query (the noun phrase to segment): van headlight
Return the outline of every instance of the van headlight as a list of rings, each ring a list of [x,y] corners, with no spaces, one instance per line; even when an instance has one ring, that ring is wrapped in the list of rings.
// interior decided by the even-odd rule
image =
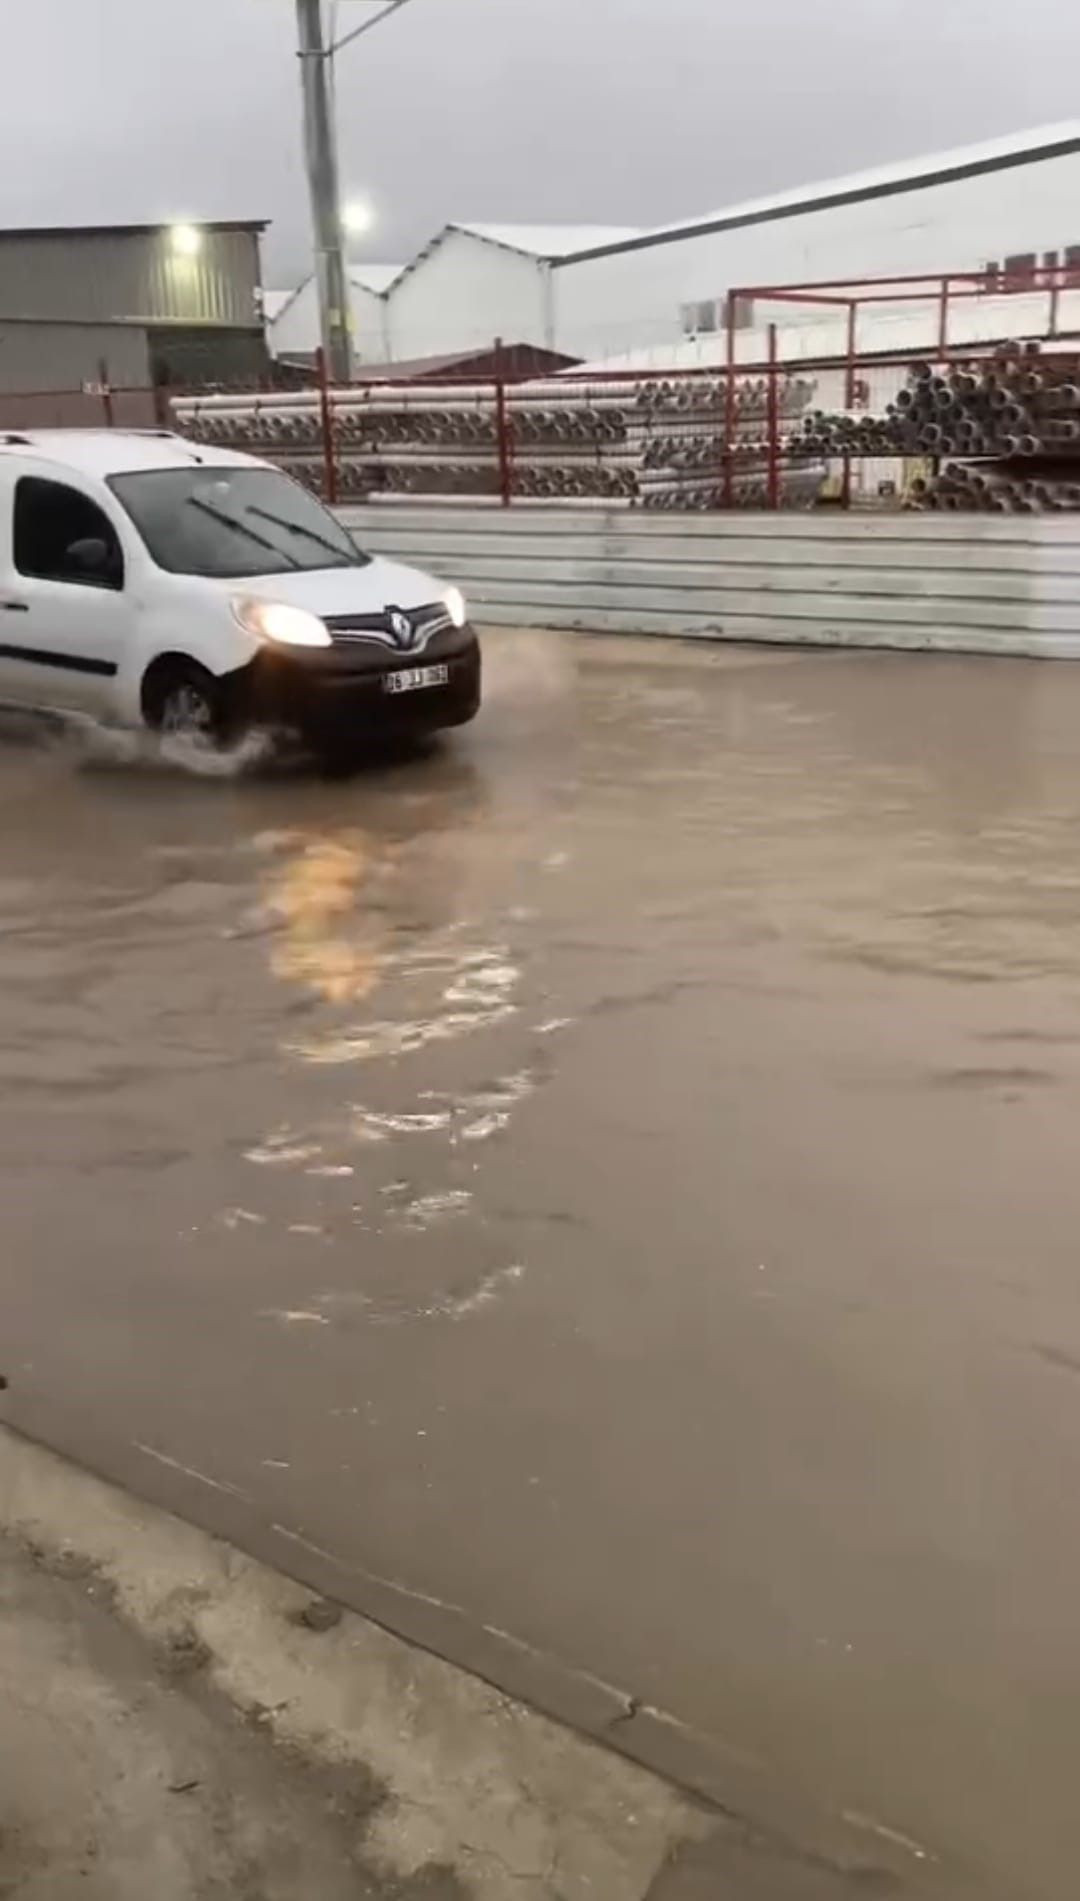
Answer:
[[[467,617],[467,609],[465,599],[461,591],[456,587],[450,587],[444,595],[444,604],[454,626],[459,629],[466,625]]]
[[[249,598],[243,598],[232,602],[233,614],[241,627],[254,637],[283,645],[312,648],[331,646],[332,638],[323,620],[309,611],[290,604]]]

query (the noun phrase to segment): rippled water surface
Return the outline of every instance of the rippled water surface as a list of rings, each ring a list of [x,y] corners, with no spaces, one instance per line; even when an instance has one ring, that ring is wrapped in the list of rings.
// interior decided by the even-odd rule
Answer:
[[[1080,1169],[1080,670],[1066,665],[747,651],[520,634],[491,638],[483,720],[431,753],[338,780],[248,757],[210,776],[138,747],[0,726],[0,1166],[3,1170],[6,1416],[250,1543],[268,1532],[338,1569],[376,1609],[496,1674],[511,1653],[649,1705],[736,1805],[920,1893],[1047,1901],[1071,1891],[1076,1713],[1080,1706]]]

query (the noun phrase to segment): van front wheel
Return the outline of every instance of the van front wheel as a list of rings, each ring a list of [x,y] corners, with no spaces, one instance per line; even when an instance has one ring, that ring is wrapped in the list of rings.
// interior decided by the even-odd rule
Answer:
[[[211,673],[196,662],[177,658],[163,662],[148,675],[143,692],[144,713],[149,725],[162,733],[220,743],[229,737],[232,724],[224,696],[218,682]]]

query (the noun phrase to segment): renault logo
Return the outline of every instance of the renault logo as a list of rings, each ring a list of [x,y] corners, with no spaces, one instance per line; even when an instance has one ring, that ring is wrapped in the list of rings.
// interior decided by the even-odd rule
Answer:
[[[413,625],[409,617],[398,608],[388,608],[387,613],[390,630],[397,644],[402,648],[407,648],[412,645],[414,637],[414,630]]]

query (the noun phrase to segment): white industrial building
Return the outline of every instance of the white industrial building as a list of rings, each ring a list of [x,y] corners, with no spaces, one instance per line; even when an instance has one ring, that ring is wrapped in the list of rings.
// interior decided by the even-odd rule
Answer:
[[[510,342],[557,349],[553,279],[557,263],[568,255],[635,236],[627,227],[450,224],[437,234],[396,279],[388,295],[393,356],[400,358],[420,358],[433,353],[481,349],[498,337]]]
[[[391,356],[386,291],[404,267],[400,265],[373,263],[347,267],[354,342],[358,355],[367,360],[384,361]],[[316,282],[311,274],[291,293],[268,291],[264,297],[271,353],[278,358],[302,361],[313,357],[319,342],[319,314]]]
[[[635,234],[626,227],[600,226],[475,225],[449,223],[406,265],[363,264],[349,266],[355,351],[361,362],[396,362],[488,349],[494,339],[552,349],[555,323],[552,278],[555,262],[569,253],[623,240]],[[314,280],[309,278],[280,306],[269,327],[272,352],[282,359],[312,355],[318,342],[318,312]]]
[[[720,329],[727,293],[733,288],[952,270],[1008,273],[1011,282],[1050,262],[1080,271],[1080,122],[1074,121],[865,172],[736,205],[719,212],[588,248],[554,261],[552,275],[556,348],[590,360],[650,351],[661,361],[686,336]],[[823,310],[784,305],[784,324],[827,317]]]
[[[731,206],[715,213],[645,231],[609,227],[448,223],[408,264],[351,266],[355,344],[361,362],[390,362],[485,349],[497,335],[509,343],[534,345],[591,362],[610,359],[641,365],[716,360],[728,292],[748,287],[945,271],[986,271],[988,298],[1002,275],[1014,286],[1052,264],[1080,284],[1080,120],[878,168]],[[761,299],[740,311],[743,357],[759,348],[761,322],[774,317],[784,326],[783,354],[798,353],[789,333],[809,324],[839,339],[843,319],[826,309],[786,304],[767,310]],[[318,338],[314,284],[309,280],[286,301],[270,325],[271,348],[280,357],[311,355]],[[955,340],[981,333],[972,312],[957,304]]]

